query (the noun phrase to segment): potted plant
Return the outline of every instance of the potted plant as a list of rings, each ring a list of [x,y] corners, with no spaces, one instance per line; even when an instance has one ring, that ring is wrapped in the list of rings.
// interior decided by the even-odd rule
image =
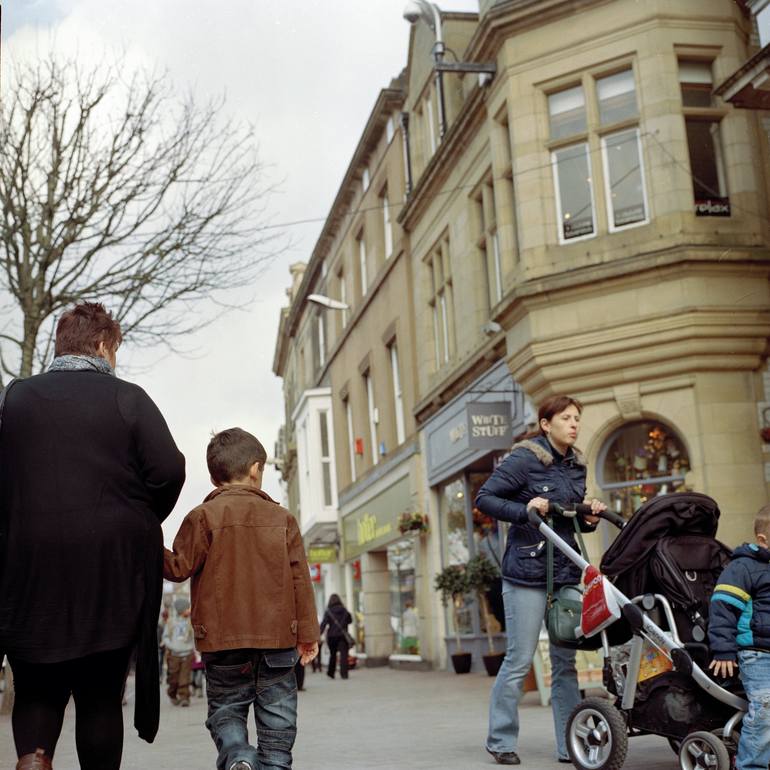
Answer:
[[[399,516],[398,523],[398,528],[401,534],[405,534],[408,532],[416,532],[420,534],[425,533],[429,531],[428,520],[428,516],[419,512],[405,511]]]
[[[504,653],[495,651],[493,636],[491,630],[491,622],[492,618],[487,597],[488,592],[501,576],[497,567],[481,553],[470,560],[466,567],[466,573],[469,589],[476,593],[484,617],[489,649],[489,653],[482,656],[485,667],[489,676],[496,676],[504,658]]]
[[[457,674],[468,673],[471,667],[471,653],[462,650],[459,631],[459,610],[463,603],[464,598],[469,592],[468,582],[465,565],[449,565],[435,575],[435,587],[441,594],[442,602],[446,607],[451,599],[456,642],[456,652],[451,656],[454,669]]]

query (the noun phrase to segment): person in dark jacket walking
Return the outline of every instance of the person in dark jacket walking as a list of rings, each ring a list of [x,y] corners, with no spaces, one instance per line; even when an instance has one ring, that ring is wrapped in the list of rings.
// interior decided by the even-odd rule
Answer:
[[[141,737],[151,742],[157,732],[159,707],[157,625],[162,589],[162,522],[172,510],[185,480],[184,462],[157,407],[142,389],[115,376],[116,351],[121,341],[120,326],[99,303],[82,303],[61,315],[56,328],[55,358],[47,372],[14,383],[7,393],[0,436],[0,647],[7,653],[15,677],[16,693],[12,722],[19,770],[49,770],[60,732],[65,709],[71,695],[76,703],[76,747],[82,770],[116,770],[120,767],[123,740],[122,693],[132,648],[137,647],[137,682],[135,724]]]
[[[584,501],[586,489],[586,466],[582,455],[574,446],[578,436],[582,406],[576,399],[562,395],[549,398],[538,410],[540,435],[515,445],[479,491],[474,504],[483,514],[511,523],[502,565],[507,644],[506,654],[492,689],[486,748],[498,764],[512,765],[521,763],[517,753],[519,728],[518,705],[537,645],[546,607],[546,542],[528,520],[527,509],[534,508],[545,518],[551,502],[564,506]],[[551,697],[559,761],[569,762],[565,736],[567,718],[580,699],[575,663],[575,651],[551,646],[552,683]],[[559,551],[554,548],[554,587],[579,584],[581,571]],[[554,517],[553,526],[560,536],[576,548],[573,522],[562,517]],[[583,531],[593,531],[599,518],[588,515],[580,524]],[[607,508],[600,501],[587,501],[596,513]]]
[[[740,545],[732,554],[732,559],[720,576],[711,598],[709,629],[709,641],[713,658],[709,667],[718,676],[733,676],[736,661],[749,704],[748,713],[744,716],[735,763],[736,770],[766,770],[770,762],[770,506],[765,505],[758,513],[754,521],[755,543]]]
[[[335,678],[336,664],[336,658],[338,651],[340,656],[340,675],[342,679],[348,679],[348,662],[349,648],[347,627],[352,621],[351,615],[342,602],[338,594],[334,593],[330,596],[329,601],[320,626],[321,634],[326,629],[326,638],[329,651],[329,660],[327,674],[331,679]]]

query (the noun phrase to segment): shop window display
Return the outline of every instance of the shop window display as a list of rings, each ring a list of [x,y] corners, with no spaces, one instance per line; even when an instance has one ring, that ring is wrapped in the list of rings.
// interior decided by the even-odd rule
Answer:
[[[458,479],[447,484],[443,489],[441,499],[441,511],[443,535],[444,565],[465,565],[471,556],[468,539],[468,529],[466,515],[465,487],[463,479]],[[458,609],[457,615],[460,627],[458,632],[465,634],[473,633],[472,611],[473,603],[469,596]],[[450,612],[450,624],[452,616]]]
[[[419,641],[418,617],[415,605],[415,584],[416,550],[414,538],[406,538],[388,546],[387,553],[391,602],[391,625],[394,635],[394,651],[406,654],[420,654]]]
[[[689,456],[683,442],[672,428],[655,421],[640,421],[625,425],[610,436],[600,457],[598,470],[599,482],[604,491],[605,498],[612,509],[628,517],[650,498],[684,489],[685,476],[690,468]]]
[[[356,651],[362,653],[366,653],[365,638],[364,611],[364,594],[362,586],[361,568],[361,564],[360,560],[356,560],[350,565],[352,581],[353,606],[351,610],[355,625]]]

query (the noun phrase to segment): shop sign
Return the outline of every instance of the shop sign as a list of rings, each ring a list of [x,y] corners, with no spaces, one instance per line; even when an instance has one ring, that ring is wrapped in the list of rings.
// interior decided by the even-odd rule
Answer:
[[[507,449],[511,446],[512,440],[511,409],[511,402],[475,402],[467,405],[467,421],[468,443],[469,448],[486,450]]]
[[[309,562],[320,563],[337,563],[337,550],[335,545],[325,545],[323,546],[310,546],[307,551],[307,558]]]
[[[410,505],[409,478],[406,476],[350,513],[343,517],[343,536],[344,558],[348,560],[362,553],[390,542],[400,536],[398,528],[398,517]]]
[[[473,382],[469,388],[442,408],[425,423],[423,429],[426,447],[426,463],[429,485],[433,486],[449,478],[490,453],[510,450],[513,436],[519,435],[526,428],[527,410],[524,394],[515,383],[505,362],[500,361]]]
[[[309,566],[310,578],[311,582],[321,583],[322,575],[321,564],[317,563],[311,563],[307,566]]]
[[[708,198],[704,199],[697,199],[695,202],[695,212],[696,216],[716,216],[727,217],[731,216],[731,210],[729,198]]]

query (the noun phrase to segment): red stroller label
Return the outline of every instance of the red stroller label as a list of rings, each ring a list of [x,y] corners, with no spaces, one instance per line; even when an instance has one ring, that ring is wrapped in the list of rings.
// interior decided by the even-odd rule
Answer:
[[[594,566],[590,565],[586,568],[583,579],[585,588],[583,595],[581,619],[581,631],[584,636],[588,637],[600,632],[620,617],[620,608],[611,589],[610,589],[606,579]]]

